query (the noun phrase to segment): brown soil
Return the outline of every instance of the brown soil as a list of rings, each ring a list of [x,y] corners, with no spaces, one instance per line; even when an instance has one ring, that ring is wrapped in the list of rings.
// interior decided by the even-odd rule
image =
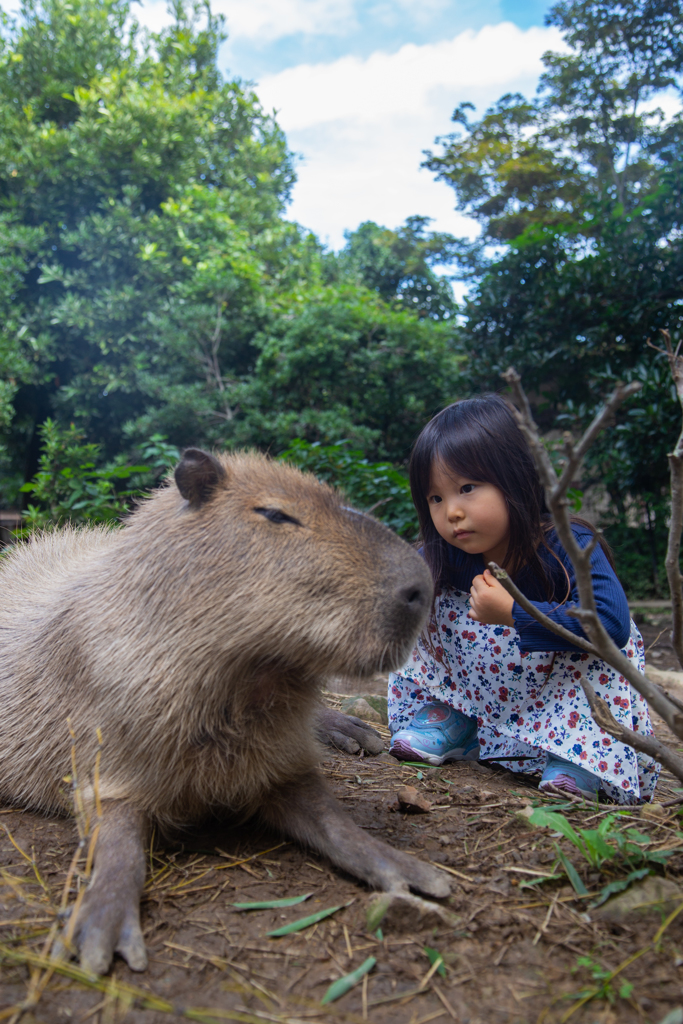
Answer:
[[[147,972],[135,975],[118,958],[108,978],[88,979],[71,963],[46,972],[40,958],[56,928],[64,892],[72,902],[82,881],[83,860],[69,881],[76,831],[72,820],[52,820],[18,809],[0,810],[0,1021],[48,1024],[63,1022],[159,1024],[172,1020],[267,1022],[332,1021],[410,1024],[454,1020],[464,1024],[609,1024],[657,1024],[683,1002],[683,914],[673,919],[653,945],[665,914],[607,924],[587,908],[592,900],[578,898],[565,877],[528,889],[524,884],[553,869],[555,841],[547,829],[534,829],[514,813],[530,804],[551,805],[535,788],[535,780],[472,764],[454,764],[431,771],[391,760],[330,754],[322,766],[331,786],[359,824],[397,847],[444,866],[451,874],[453,894],[447,903],[459,918],[455,927],[422,928],[407,921],[405,932],[386,928],[383,936],[369,933],[364,916],[370,897],[366,887],[332,869],[323,859],[254,828],[207,827],[172,843],[154,844],[141,916],[151,961]],[[676,806],[657,822],[633,808],[631,823],[673,853],[665,869],[669,879],[683,874],[683,847]],[[359,966],[370,955],[378,961],[366,981],[331,1005],[319,1003],[331,982]],[[266,932],[318,910],[342,904],[346,907],[315,927],[281,938],[269,938]],[[413,785],[433,803],[430,812],[413,816],[396,811],[396,790],[403,784]],[[235,902],[280,898],[312,892],[307,903],[284,910],[237,912]],[[592,895],[620,871],[593,872],[569,843],[559,840]],[[611,808],[559,804],[574,824],[592,829]],[[431,973],[425,945],[442,953],[445,973]],[[675,799],[674,780],[664,777],[657,794],[660,802]],[[594,976],[620,971],[603,982]],[[592,969],[579,963],[591,957]]]
[[[683,671],[683,667],[679,663],[671,641],[672,618],[669,610],[659,612],[655,610],[637,611],[634,618],[644,639],[648,663],[659,669],[669,671]]]

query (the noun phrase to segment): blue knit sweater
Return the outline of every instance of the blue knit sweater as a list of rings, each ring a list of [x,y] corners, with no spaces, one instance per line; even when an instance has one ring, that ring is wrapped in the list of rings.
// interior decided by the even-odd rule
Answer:
[[[561,562],[542,546],[537,551],[546,568],[554,589],[553,600],[548,601],[546,587],[528,567],[523,568],[513,578],[516,585],[535,606],[554,621],[577,635],[586,637],[577,619],[567,613],[567,609],[579,601],[574,569],[554,530],[547,535],[548,546]],[[628,640],[630,629],[630,616],[627,600],[622,587],[599,544],[591,556],[592,575],[596,604],[601,621],[617,647],[623,648]],[[545,628],[515,602],[512,611],[515,628],[519,632],[521,649],[527,651],[552,651],[579,650],[561,637]],[[484,572],[485,566],[482,555],[469,555],[449,544],[449,564],[444,577],[448,585],[460,591],[469,592],[474,577]],[[591,530],[576,524],[571,527],[582,548],[586,547],[592,536]]]

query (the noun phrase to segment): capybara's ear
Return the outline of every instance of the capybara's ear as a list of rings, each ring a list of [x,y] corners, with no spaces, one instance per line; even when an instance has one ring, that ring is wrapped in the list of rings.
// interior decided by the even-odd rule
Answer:
[[[197,508],[210,499],[218,485],[227,480],[227,473],[220,461],[213,455],[200,449],[189,448],[184,451],[181,461],[175,469],[175,480],[182,497],[188,501],[192,507]]]

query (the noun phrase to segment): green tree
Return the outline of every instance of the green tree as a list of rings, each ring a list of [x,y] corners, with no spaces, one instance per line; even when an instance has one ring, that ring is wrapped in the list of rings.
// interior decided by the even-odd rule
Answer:
[[[369,457],[405,463],[416,434],[433,414],[458,395],[460,358],[454,346],[454,326],[389,306],[366,287],[349,284],[320,286],[279,298],[280,312],[253,341],[259,352],[252,376],[235,386],[231,394],[240,414],[234,422],[232,435],[236,443],[251,443],[280,450],[297,437],[327,445],[346,437]]]
[[[459,249],[459,241],[449,234],[426,231],[430,218],[415,216],[408,218],[404,225],[393,231],[369,221],[362,224],[353,232],[346,232],[346,245],[339,255],[338,264],[347,275],[354,276],[388,302],[392,301],[399,307],[433,319],[447,319],[455,315],[457,308],[449,282],[433,270],[435,266],[451,264]]]
[[[673,144],[677,151],[682,126],[678,117],[667,127],[652,100],[668,88],[678,88],[683,67],[683,8],[678,0],[564,0],[552,7],[545,21],[562,29],[570,53],[545,53],[538,98],[529,100],[518,94],[506,94],[477,122],[468,121],[469,102],[461,104],[452,115],[460,130],[441,139],[442,152],[429,154],[425,164],[456,190],[457,207],[480,221],[485,239],[515,241],[535,226],[566,230],[572,237],[599,238],[605,214],[626,216],[641,205],[642,198],[656,190],[662,170],[674,154],[663,152]]]
[[[13,489],[37,468],[40,424],[50,415],[62,423],[72,422],[109,457],[153,430],[162,429],[177,443],[216,440],[228,413],[224,377],[247,372],[254,358],[250,339],[264,316],[263,288],[295,249],[303,247],[302,234],[281,219],[294,175],[283,134],[247,87],[220,79],[215,60],[223,26],[202,7],[175,6],[175,24],[158,35],[144,36],[130,18],[129,0],[25,0],[17,24],[5,19],[0,60],[0,342],[0,426],[5,455],[3,498],[11,498]]]
[[[412,218],[395,232],[367,225],[352,237],[340,258],[324,251],[317,239],[282,217],[294,175],[284,136],[247,86],[223,80],[215,64],[223,26],[204,5],[174,2],[174,23],[160,34],[144,34],[131,18],[128,0],[24,0],[18,23],[5,19],[0,52],[0,413],[0,485],[3,503],[13,501],[23,481],[33,479],[40,459],[41,425],[49,419],[57,432],[74,429],[84,445],[97,445],[98,467],[132,459],[143,439],[162,433],[172,445],[258,445],[278,451],[300,434],[310,442],[352,439],[372,457],[403,459],[426,416],[453,397],[458,366],[451,286],[432,269],[450,257],[451,238],[427,231],[425,218]]]
[[[483,233],[469,255],[477,279],[466,306],[462,342],[469,355],[466,371],[471,388],[499,388],[501,371],[513,363],[534,395],[537,415],[545,426],[582,426],[617,379],[641,379],[646,388],[619,416],[617,441],[605,439],[591,452],[587,482],[598,481],[608,490],[610,534],[626,559],[639,547],[648,569],[644,589],[654,593],[658,583],[653,568],[663,558],[668,470],[665,455],[677,414],[672,388],[660,378],[659,358],[645,343],[663,327],[679,337],[683,326],[683,251],[681,213],[683,118],[679,113],[667,121],[655,104],[662,91],[680,88],[683,65],[683,5],[672,0],[632,0],[617,4],[601,0],[556,3],[546,19],[562,29],[569,53],[546,53],[539,97],[505,96],[478,121],[469,122],[465,104],[453,114],[460,131],[442,140],[442,150],[429,156],[427,165],[455,188],[458,207],[479,219]]]
[[[179,451],[161,435],[153,435],[141,449],[146,465],[135,466],[124,464],[121,459],[103,466],[100,445],[84,442],[83,435],[71,424],[63,429],[49,418],[40,426],[41,450],[38,470],[33,479],[20,489],[32,495],[27,508],[23,513],[24,525],[21,533],[65,523],[101,523],[118,524],[134,502],[169,472],[179,459]]]

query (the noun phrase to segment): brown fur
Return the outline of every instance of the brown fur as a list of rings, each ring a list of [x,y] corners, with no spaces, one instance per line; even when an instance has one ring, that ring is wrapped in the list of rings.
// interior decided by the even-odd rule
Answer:
[[[441,896],[448,890],[443,876],[361,833],[326,794],[315,765],[320,756],[313,727],[320,687],[328,676],[343,673],[362,675],[399,666],[406,658],[431,606],[431,578],[421,558],[379,522],[345,507],[338,493],[295,469],[254,454],[215,457],[190,448],[170,481],[137,509],[121,529],[60,529],[17,546],[0,569],[0,799],[53,812],[67,809],[70,801],[63,778],[71,772],[71,748],[74,741],[81,783],[92,777],[99,728],[102,738],[99,795],[107,812],[95,858],[95,874],[75,932],[91,970],[105,970],[115,947],[139,970],[146,962],[138,921],[139,873],[125,865],[139,862],[148,823],[187,824],[213,813],[254,814],[328,854],[337,863],[381,888],[409,884]]]
[[[53,812],[63,808],[62,780],[70,770],[69,718],[76,737],[76,752],[84,769],[93,766],[97,727],[103,734],[101,798],[130,800],[159,821],[188,822],[220,807],[252,813],[270,789],[302,773],[318,760],[310,722],[321,680],[337,672],[367,673],[396,666],[408,655],[416,627],[391,609],[391,590],[404,585],[429,586],[421,560],[379,523],[345,509],[336,493],[295,469],[252,454],[221,458],[226,475],[212,499],[192,509],[173,483],[158,491],[129,518],[123,529],[67,529],[45,534],[15,548],[0,573],[0,603],[4,610],[0,634],[0,796]],[[253,508],[277,508],[303,524],[271,523]]]

